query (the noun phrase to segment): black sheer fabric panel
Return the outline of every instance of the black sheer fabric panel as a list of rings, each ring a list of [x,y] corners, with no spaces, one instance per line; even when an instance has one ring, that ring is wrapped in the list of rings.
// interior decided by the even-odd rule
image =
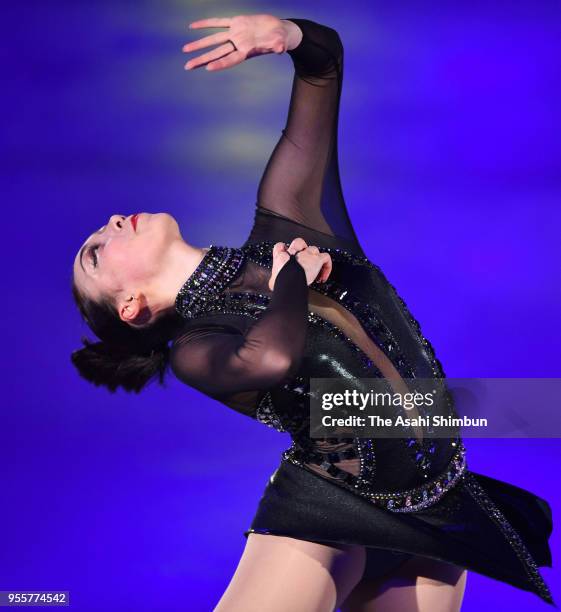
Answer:
[[[357,240],[349,240],[327,234],[291,220],[276,213],[258,207],[255,211],[254,223],[251,233],[243,246],[270,240],[274,243],[281,241],[288,244],[297,237],[303,238],[308,245],[345,250],[355,255],[364,257],[365,255]]]

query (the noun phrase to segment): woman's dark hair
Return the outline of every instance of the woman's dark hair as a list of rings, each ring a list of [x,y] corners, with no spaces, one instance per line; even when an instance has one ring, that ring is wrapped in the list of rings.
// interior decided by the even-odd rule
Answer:
[[[157,379],[162,385],[169,363],[169,344],[184,322],[176,310],[162,314],[151,324],[145,327],[133,327],[120,319],[116,309],[107,298],[97,302],[82,294],[72,281],[72,295],[81,315],[100,341],[95,342],[83,337],[82,342],[84,346],[71,354],[71,360],[82,377],[98,386],[104,386],[114,393],[119,386],[129,392],[139,392],[150,382]]]

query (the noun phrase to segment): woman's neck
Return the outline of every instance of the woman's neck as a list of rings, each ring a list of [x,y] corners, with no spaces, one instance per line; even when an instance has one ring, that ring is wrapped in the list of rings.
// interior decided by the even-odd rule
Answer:
[[[162,264],[162,270],[153,286],[149,288],[147,295],[150,306],[154,313],[174,308],[176,297],[180,289],[197,268],[208,251],[210,247],[197,247],[189,244],[182,240],[178,240],[171,245]]]

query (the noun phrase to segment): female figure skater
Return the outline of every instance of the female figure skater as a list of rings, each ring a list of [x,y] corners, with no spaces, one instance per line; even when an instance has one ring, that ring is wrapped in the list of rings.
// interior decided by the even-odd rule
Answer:
[[[184,45],[185,53],[216,47],[188,60],[186,69],[226,70],[256,55],[289,53],[295,69],[287,121],[258,187],[254,226],[244,246],[199,248],[184,241],[174,219],[166,214],[115,215],[83,244],[75,259],[73,294],[83,317],[101,341],[88,341],[71,356],[81,375],[97,385],[137,392],[154,377],[161,381],[168,364],[179,379],[235,410],[291,435],[292,443],[269,482],[248,532],[245,551],[231,582],[216,609],[222,611],[296,612],[323,611],[459,610],[469,569],[535,593],[548,603],[553,601],[537,567],[552,565],[548,541],[552,526],[548,503],[521,488],[469,471],[461,438],[430,439],[408,429],[400,439],[310,438],[309,421],[310,378],[380,378],[398,386],[406,378],[445,379],[444,372],[421,328],[380,268],[367,259],[358,241],[346,209],[338,173],[337,128],[343,73],[343,47],[337,31],[309,20],[259,14],[199,20],[190,28],[227,28]]]

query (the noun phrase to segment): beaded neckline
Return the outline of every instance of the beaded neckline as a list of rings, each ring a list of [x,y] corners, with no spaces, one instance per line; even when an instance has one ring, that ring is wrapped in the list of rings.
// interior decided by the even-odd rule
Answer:
[[[175,309],[183,317],[187,319],[193,317],[202,310],[228,286],[237,276],[245,260],[245,253],[239,248],[210,245],[209,249],[197,267],[180,289],[175,300]]]

